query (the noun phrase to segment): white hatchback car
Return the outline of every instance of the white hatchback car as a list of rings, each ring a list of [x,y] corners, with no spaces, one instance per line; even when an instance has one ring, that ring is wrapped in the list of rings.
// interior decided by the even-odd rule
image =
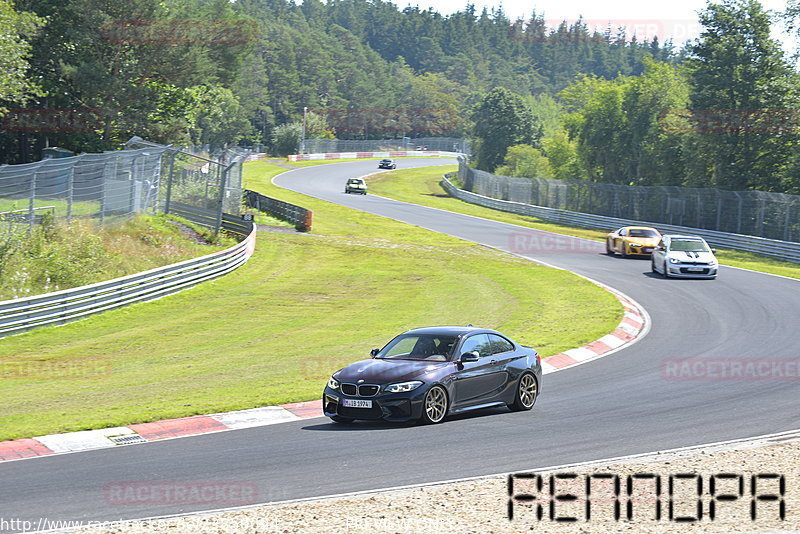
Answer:
[[[653,273],[659,273],[666,277],[699,278],[714,279],[717,275],[719,264],[715,256],[715,249],[710,248],[706,241],[702,237],[686,235],[664,235],[661,241],[652,253],[651,266]]]

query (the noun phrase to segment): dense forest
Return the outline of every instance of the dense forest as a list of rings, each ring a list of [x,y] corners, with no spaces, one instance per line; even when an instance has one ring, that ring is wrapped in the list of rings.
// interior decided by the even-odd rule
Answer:
[[[601,34],[580,21],[550,28],[535,11],[527,20],[510,20],[501,9],[477,11],[471,4],[451,16],[377,0],[235,0],[133,0],[115,3],[97,0],[0,0],[0,34],[9,35],[0,45],[0,131],[0,164],[36,161],[46,145],[86,152],[116,149],[133,134],[164,144],[267,144],[277,153],[294,151],[305,107],[307,137],[378,139],[406,136],[471,137],[478,167],[517,176],[545,176],[621,183],[710,186],[796,191],[800,162],[795,155],[796,72],[769,34],[770,17],[756,0],[710,2],[700,18],[705,30],[699,40],[676,49],[670,42],[642,41],[611,26]],[[795,21],[798,9],[790,4],[785,20]]]

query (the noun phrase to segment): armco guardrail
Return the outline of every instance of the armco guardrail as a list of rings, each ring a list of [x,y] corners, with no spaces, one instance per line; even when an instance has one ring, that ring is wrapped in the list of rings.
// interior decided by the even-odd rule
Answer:
[[[129,304],[151,300],[165,296],[228,273],[245,263],[254,252],[256,226],[251,222],[240,222],[241,231],[250,228],[245,239],[232,247],[209,255],[104,282],[21,299],[0,302],[0,337],[23,332],[40,326],[59,325],[97,313],[121,307]]]
[[[173,202],[170,208],[170,213],[177,215],[197,224],[211,228],[215,228],[217,223],[217,219],[219,215],[218,211],[210,209],[203,209],[183,203]],[[252,223],[236,216],[225,213],[221,213],[221,228],[229,232],[240,235],[245,236],[249,235],[252,229]]]
[[[609,231],[627,225],[643,225],[656,227],[664,233],[700,235],[714,246],[750,252],[800,263],[800,243],[687,227],[587,214],[491,198],[460,189],[452,184],[446,176],[442,180],[442,185],[450,195],[467,202],[497,210],[531,216],[560,224],[605,230]]]
[[[306,232],[311,232],[313,212],[302,207],[269,197],[263,195],[257,192],[249,190],[244,190],[244,197],[246,205],[269,214],[279,219],[294,224],[299,231]]]

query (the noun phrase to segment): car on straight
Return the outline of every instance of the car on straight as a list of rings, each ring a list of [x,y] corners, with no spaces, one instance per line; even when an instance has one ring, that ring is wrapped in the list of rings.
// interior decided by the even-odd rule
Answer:
[[[378,165],[379,170],[380,169],[396,169],[396,164],[394,160],[392,159],[381,159]]]
[[[367,191],[367,185],[364,179],[358,178],[350,178],[347,182],[345,188],[345,193],[354,193],[366,195]]]
[[[416,421],[424,423],[439,423],[448,415],[489,407],[506,406],[513,411],[531,410],[541,390],[542,370],[540,356],[535,349],[521,345],[498,331],[473,327],[441,326],[413,329],[398,335],[381,349],[373,349],[370,359],[361,360],[333,373],[322,395],[324,414],[336,422],[351,422],[355,420]]]
[[[651,262],[651,269],[653,273],[659,273],[665,277],[698,278],[715,279],[718,272],[719,264],[715,256],[715,249],[710,248],[706,241],[702,237],[687,235],[664,235],[660,243],[653,252]]]
[[[606,253],[610,255],[618,253],[624,257],[636,255],[650,255],[660,241],[661,237],[661,233],[654,228],[638,226],[626,226],[612,232],[607,235],[606,242]]]

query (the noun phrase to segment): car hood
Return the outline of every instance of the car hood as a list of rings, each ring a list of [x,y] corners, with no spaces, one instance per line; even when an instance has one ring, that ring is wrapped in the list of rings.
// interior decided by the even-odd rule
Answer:
[[[345,382],[356,382],[363,379],[365,383],[372,383],[381,384],[418,379],[422,379],[425,375],[451,365],[451,362],[420,361],[409,360],[376,358],[363,360],[352,364],[344,368],[335,374],[337,380]]]
[[[716,261],[714,255],[710,252],[698,252],[676,251],[670,251],[668,255],[671,258],[675,258],[682,262],[709,262]]]

